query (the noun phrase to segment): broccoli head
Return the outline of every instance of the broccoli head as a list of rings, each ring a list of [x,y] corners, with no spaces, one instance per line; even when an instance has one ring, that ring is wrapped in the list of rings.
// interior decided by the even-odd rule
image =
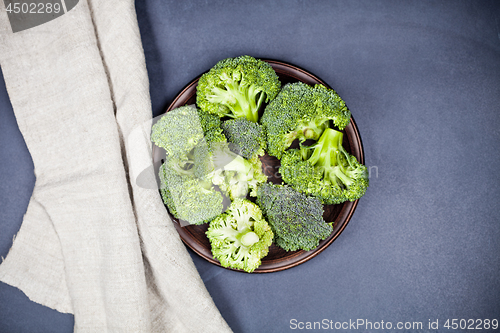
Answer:
[[[183,106],[168,112],[159,119],[152,127],[151,140],[158,146],[166,150],[167,156],[176,157],[181,157],[188,153],[203,140],[204,135],[196,108],[189,106]]]
[[[159,174],[161,183],[160,190],[164,202],[173,216],[190,224],[202,224],[210,221],[223,212],[223,197],[221,193],[215,189],[209,181],[205,181],[194,176],[192,169],[186,168],[185,163],[174,159],[167,159],[167,161],[161,165]]]
[[[291,149],[285,152],[281,160],[280,172],[285,182],[301,193],[318,197],[324,204],[335,204],[358,199],[364,195],[369,184],[367,169],[363,164],[359,163],[355,157],[346,152],[342,145],[343,133],[328,127],[323,133],[317,142],[310,146],[302,146],[298,149]]]
[[[308,139],[317,140],[326,128],[330,127],[330,121],[341,130],[347,126],[350,120],[351,114],[344,102],[335,91],[322,85],[311,86],[301,82],[286,84],[276,98],[269,103],[266,107],[260,121],[267,133],[267,151],[270,155],[280,158],[285,150],[290,147],[293,141],[297,139],[303,142]]]
[[[231,149],[236,153],[247,159],[254,157],[255,155],[260,156],[265,155],[266,139],[265,134],[261,125],[250,121],[245,118],[238,118],[224,121],[222,125],[223,132],[227,139],[232,144]]]
[[[220,61],[206,73],[201,76],[198,82],[197,89],[197,106],[206,112],[223,117],[239,118],[244,117],[253,122],[257,122],[259,117],[258,112],[263,102],[268,102],[274,98],[280,90],[281,84],[274,70],[267,62],[248,56],[239,56],[241,57],[229,58]]]
[[[261,259],[267,255],[273,239],[273,233],[270,227],[264,218],[260,209],[257,205],[246,199],[235,199],[224,213],[215,218],[210,224],[206,233],[211,245],[211,251],[214,257],[220,262],[223,267],[228,267],[236,269],[240,269],[250,273],[261,265]]]
[[[219,146],[226,146],[227,141],[226,137],[223,132],[221,125],[222,123],[221,119],[217,115],[211,114],[198,108],[198,113],[201,126],[202,127],[206,142],[211,152],[220,149]]]
[[[274,234],[274,240],[275,244],[287,251],[304,250],[313,250],[319,245],[319,241],[327,238],[333,231],[331,224],[325,222],[323,218],[323,206],[320,201],[316,198],[304,195],[285,185],[278,185],[267,183],[258,187],[257,196],[257,203],[262,210]]]
[[[209,178],[214,169],[211,154],[203,136],[203,131],[196,108],[189,106],[183,106],[166,113],[152,128],[152,141],[167,151],[166,161],[161,165],[159,172],[160,186],[160,192],[164,202],[172,215],[182,221],[194,224],[206,223],[223,212],[223,195],[215,189]]]

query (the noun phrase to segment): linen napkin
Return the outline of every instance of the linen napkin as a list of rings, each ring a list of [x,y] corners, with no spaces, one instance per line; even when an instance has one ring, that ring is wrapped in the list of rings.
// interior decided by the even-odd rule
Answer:
[[[167,214],[157,190],[140,187],[135,181],[140,172],[155,180],[149,134],[152,115],[147,74],[133,0],[81,0],[74,9],[53,21],[15,34],[11,31],[4,8],[0,5],[0,63],[17,122],[32,157],[35,168],[36,183],[23,223],[7,256],[0,266],[0,280],[21,289],[31,300],[63,312],[74,313],[76,332],[230,332],[230,328],[219,313]]]

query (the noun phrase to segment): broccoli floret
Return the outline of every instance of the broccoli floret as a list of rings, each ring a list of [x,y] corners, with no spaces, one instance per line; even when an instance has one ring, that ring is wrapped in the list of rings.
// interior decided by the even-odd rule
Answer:
[[[323,218],[323,207],[320,201],[316,198],[304,195],[285,185],[278,185],[267,183],[258,188],[257,195],[257,203],[263,212],[274,234],[274,240],[275,244],[287,251],[304,250],[308,251],[314,249],[319,245],[319,241],[327,238],[333,231],[331,224],[325,222]]]
[[[172,215],[177,218],[190,224],[202,224],[210,221],[223,212],[223,197],[221,193],[215,189],[209,181],[205,181],[194,176],[192,169],[184,169],[185,165],[174,159],[169,159],[161,165],[159,174],[161,183],[160,190],[163,200]]]
[[[214,257],[220,262],[223,267],[228,267],[236,269],[240,269],[250,273],[261,265],[261,259],[267,255],[273,239],[273,232],[264,218],[261,211],[257,205],[246,199],[235,199],[231,204],[227,211],[210,222],[209,228],[206,233],[211,245],[211,251]]]
[[[201,109],[197,109],[200,121],[200,123],[204,132],[205,133],[209,132],[212,130],[216,130],[221,132],[222,134],[221,124],[222,122],[220,118],[216,115],[211,114]]]
[[[248,195],[255,197],[258,186],[267,181],[267,176],[263,173],[262,164],[258,156],[255,156],[250,159],[246,159],[232,152],[228,149],[218,151],[213,156],[214,167],[215,171],[211,175],[212,183],[220,188],[222,192],[232,200],[239,198],[244,198]]]
[[[167,156],[179,158],[187,154],[197,145],[203,140],[204,134],[200,122],[196,108],[189,106],[183,106],[168,112],[163,116],[152,127],[151,140],[158,146],[165,149]]]
[[[329,127],[330,120],[341,130],[347,126],[350,120],[351,114],[344,102],[335,91],[322,85],[311,86],[301,82],[286,84],[276,98],[267,105],[261,118],[261,123],[264,127],[267,134],[267,151],[270,155],[280,158],[285,150],[290,147],[293,141],[297,139],[303,142],[308,139],[317,140],[325,129]]]
[[[209,221],[223,212],[223,196],[212,184],[208,175],[212,174],[214,167],[209,149],[205,142],[202,129],[196,108],[189,106],[184,106],[166,113],[152,128],[152,140],[160,147],[164,148],[167,153],[166,160],[161,166],[159,171],[160,185],[160,193],[171,214],[179,220],[193,224],[201,224]]]
[[[299,149],[291,149],[285,152],[281,160],[280,172],[285,182],[289,184],[299,192],[317,197],[325,204],[335,204],[358,199],[364,195],[369,184],[367,167],[359,163],[355,157],[346,152],[342,145],[343,133],[328,127],[323,133],[317,142],[311,146],[303,146]]]
[[[211,152],[218,150],[220,146],[225,146],[227,140],[225,136],[221,127],[222,121],[217,115],[211,114],[198,108],[198,113],[201,126],[203,129],[205,140]]]
[[[255,155],[260,156],[265,155],[266,139],[265,134],[261,125],[250,121],[245,118],[238,118],[224,121],[222,125],[223,132],[227,139],[232,144],[231,149],[236,153],[247,159],[254,157]]]
[[[268,102],[274,98],[280,90],[281,84],[273,68],[266,62],[247,55],[234,58],[228,58],[220,61],[206,73],[201,76],[198,82],[197,89],[197,106],[206,112],[223,117],[239,118],[244,117],[253,122],[257,122],[259,117],[258,112],[263,102]]]

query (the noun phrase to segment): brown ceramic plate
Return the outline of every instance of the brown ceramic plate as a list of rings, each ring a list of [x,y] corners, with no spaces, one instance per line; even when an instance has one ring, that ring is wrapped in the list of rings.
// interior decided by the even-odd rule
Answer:
[[[280,271],[296,266],[316,256],[331,244],[344,230],[351,218],[358,204],[358,200],[351,202],[346,202],[342,204],[325,206],[324,219],[328,222],[334,221],[333,231],[328,238],[320,242],[318,247],[311,251],[295,251],[287,252],[273,244],[270,248],[269,254],[263,259],[261,265],[253,273],[264,273]],[[214,264],[220,266],[220,263],[211,255],[210,244],[205,234],[209,224],[201,225],[190,225],[182,227],[177,219],[172,218],[175,226],[184,243],[201,257]],[[326,83],[316,76],[298,67],[279,61],[262,59],[269,63],[275,70],[282,84],[299,81],[309,84],[322,84],[328,87]],[[344,148],[364,164],[364,157],[361,139],[353,118],[344,131]],[[189,83],[176,97],[167,109],[166,112],[181,106],[195,104],[196,100],[196,88],[199,77]],[[279,161],[273,157],[266,155],[261,158],[270,182],[282,183],[278,173]],[[155,146],[153,150],[154,165],[160,166],[162,155],[161,149]]]

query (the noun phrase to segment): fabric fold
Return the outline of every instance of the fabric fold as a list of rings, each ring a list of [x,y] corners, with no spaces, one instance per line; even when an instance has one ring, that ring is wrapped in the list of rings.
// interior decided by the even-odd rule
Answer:
[[[20,229],[14,239],[13,244],[7,256],[0,266],[0,280],[21,289],[32,301],[49,307],[63,313],[73,313],[72,305],[67,286],[64,268],[64,261],[58,237],[51,220],[44,208],[37,201],[32,195]]]
[[[73,10],[47,24],[14,34],[10,31],[5,11],[0,12],[0,63],[19,127],[33,159],[37,181],[23,224],[6,259],[0,266],[0,280],[20,288],[32,300],[60,311],[74,313],[76,332],[230,332],[229,328],[215,306],[175,229],[156,190],[138,186],[130,169],[153,173],[148,125],[152,117],[146,68],[133,1],[81,1]]]

